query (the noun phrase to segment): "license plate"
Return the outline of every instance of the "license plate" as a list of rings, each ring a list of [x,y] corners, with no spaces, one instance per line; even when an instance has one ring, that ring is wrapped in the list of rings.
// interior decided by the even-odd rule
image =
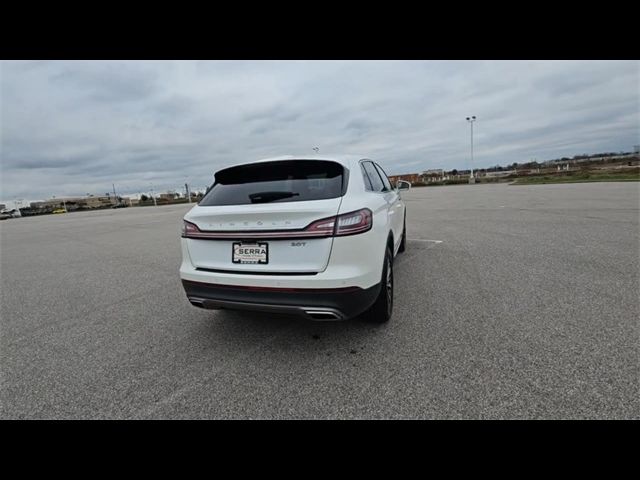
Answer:
[[[233,242],[232,259],[233,263],[246,264],[268,264],[268,243],[251,243]]]

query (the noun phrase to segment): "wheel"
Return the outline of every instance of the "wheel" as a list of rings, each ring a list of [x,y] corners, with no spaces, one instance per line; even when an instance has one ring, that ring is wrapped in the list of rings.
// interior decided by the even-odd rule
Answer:
[[[381,281],[381,286],[379,294],[376,300],[372,306],[363,316],[371,323],[385,323],[391,318],[393,307],[393,256],[391,248],[386,248]]]
[[[405,251],[406,247],[406,220],[405,218],[403,229],[401,243],[398,252],[401,253]]]

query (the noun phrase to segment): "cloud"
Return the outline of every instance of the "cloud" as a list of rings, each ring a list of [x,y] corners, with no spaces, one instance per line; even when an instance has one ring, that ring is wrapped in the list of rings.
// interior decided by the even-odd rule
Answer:
[[[87,95],[89,100],[101,102],[116,102],[143,101],[155,92],[158,81],[157,75],[151,69],[142,69],[130,64],[123,68],[119,65],[106,62],[89,62],[79,64],[51,76],[49,82],[55,89],[70,91],[79,96]]]
[[[3,61],[0,65],[0,123],[1,199],[39,199],[57,195],[75,195],[108,192],[113,182],[123,194],[142,191],[180,188],[187,181],[199,187],[210,184],[214,171],[228,164],[282,154],[310,153],[314,145],[322,152],[358,153],[378,160],[389,174],[416,172],[429,168],[469,168],[469,127],[464,117],[475,114],[479,119],[474,126],[475,167],[569,156],[587,152],[628,150],[640,142],[639,63],[635,61],[174,61],[28,62]]]

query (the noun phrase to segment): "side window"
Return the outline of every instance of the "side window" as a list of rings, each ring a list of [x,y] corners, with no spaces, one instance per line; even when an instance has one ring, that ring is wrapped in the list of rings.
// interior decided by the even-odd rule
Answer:
[[[367,173],[365,170],[364,165],[362,162],[360,165],[363,179],[366,191],[372,191],[373,189],[371,182]]]
[[[378,171],[383,182],[385,191],[389,191],[393,190],[393,189],[387,176],[383,169],[377,164],[375,164],[375,166]]]
[[[379,174],[378,174],[376,169],[372,162],[363,162],[362,164],[368,176],[372,186],[373,192],[382,192],[384,189],[384,184],[381,179]]]

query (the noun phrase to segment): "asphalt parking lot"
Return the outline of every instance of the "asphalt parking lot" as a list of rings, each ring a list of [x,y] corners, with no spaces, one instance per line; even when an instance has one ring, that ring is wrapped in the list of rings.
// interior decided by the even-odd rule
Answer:
[[[408,249],[395,260],[396,291],[394,316],[389,324],[375,327],[364,322],[314,323],[287,316],[202,310],[188,304],[178,277],[180,220],[187,206],[134,208],[6,220],[0,224],[1,326],[1,418],[393,418],[640,418],[640,277],[639,184],[634,182],[523,186],[487,185],[417,188],[404,195],[408,205]]]

